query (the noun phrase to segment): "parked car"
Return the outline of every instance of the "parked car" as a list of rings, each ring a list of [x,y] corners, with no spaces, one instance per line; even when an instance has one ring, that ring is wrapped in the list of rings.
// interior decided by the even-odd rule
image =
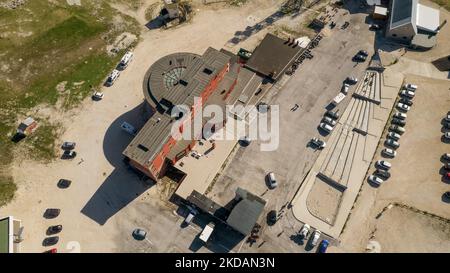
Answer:
[[[72,159],[76,157],[77,153],[75,151],[69,150],[65,150],[62,155],[61,158],[64,159]]]
[[[358,50],[360,51],[356,54],[361,55],[367,57],[369,55],[367,51],[365,50]]]
[[[312,237],[310,243],[310,244],[312,247],[316,246],[319,240],[321,235],[321,231],[317,230],[316,229],[312,235]]]
[[[332,126],[335,126],[336,125],[336,121],[333,119],[329,117],[325,117],[321,120],[324,122]]]
[[[119,66],[121,69],[125,69],[131,61],[133,58],[133,52],[129,51],[127,51],[122,58],[119,64]]]
[[[106,85],[108,86],[112,86],[117,79],[120,75],[120,71],[116,69],[114,69],[108,77],[106,81]]]
[[[310,142],[313,147],[317,149],[322,149],[326,146],[326,142],[315,137],[316,138],[312,138]]]
[[[448,199],[450,199],[450,191],[448,191],[444,193],[444,197]]]
[[[397,133],[401,135],[405,132],[405,129],[402,127],[398,125],[391,125],[389,128],[389,130]]]
[[[326,123],[320,123],[319,128],[320,128],[325,131],[329,133],[333,130],[333,127]]]
[[[377,185],[381,185],[384,181],[384,180],[374,175],[370,175],[368,178],[368,181]]]
[[[401,145],[396,141],[392,139],[388,139],[385,141],[385,145],[393,148],[396,149]]]
[[[407,84],[403,87],[407,90],[416,91],[417,87],[417,85],[411,84],[409,83]]]
[[[444,160],[450,161],[450,153],[444,153],[446,154],[442,154],[444,155],[442,156]]]
[[[389,170],[391,167],[392,166],[390,162],[383,160],[378,160],[376,163],[376,167],[379,168],[386,170]]]
[[[71,150],[75,148],[76,144],[75,142],[67,142],[67,141],[63,143],[61,147],[64,150]]]
[[[135,228],[137,229],[133,230],[132,234],[133,238],[135,238],[137,240],[144,240],[146,238],[147,232],[144,230],[140,228]]]
[[[64,189],[69,187],[70,186],[72,181],[67,179],[60,179],[57,184],[58,187],[60,188],[64,188]]]
[[[57,244],[59,240],[59,237],[57,236],[51,236],[53,237],[49,237],[45,238],[43,242],[43,246],[49,246]]]
[[[336,110],[335,112],[330,110],[329,110],[325,113],[325,117],[326,116],[330,117],[336,120],[341,116],[339,114]]]
[[[397,153],[395,150],[388,148],[384,148],[382,151],[383,154],[390,157],[395,157]]]
[[[400,112],[396,112],[393,116],[395,118],[402,119],[400,120],[405,120],[407,118],[407,114],[405,113]]]
[[[344,83],[341,89],[341,92],[344,94],[348,94],[348,92],[350,85],[348,83]]]
[[[268,175],[269,187],[272,189],[276,188],[278,185],[275,175],[273,172],[269,172]]]
[[[401,103],[408,106],[412,106],[413,104],[412,100],[411,100],[407,98],[401,98],[399,101],[399,103]]]
[[[379,169],[377,169],[374,173],[374,175],[379,177],[385,181],[386,180],[390,178],[391,174],[387,171]]]
[[[347,21],[345,21],[343,25],[342,24],[341,29],[346,29],[349,25],[350,23]]]
[[[395,118],[394,117],[391,121],[391,124],[393,124],[397,125],[402,126],[402,127],[406,125],[406,122],[403,120]]]
[[[62,225],[53,225],[55,226],[50,226],[47,230],[47,235],[51,235],[56,234],[62,231]]]
[[[358,62],[365,62],[366,60],[366,56],[358,54],[353,57],[353,61]]]
[[[318,253],[326,253],[327,248],[329,244],[329,241],[325,239],[324,240],[323,239],[319,245],[318,249]]]
[[[371,24],[370,28],[368,29],[372,30],[376,30],[374,31],[379,30],[381,29],[380,25],[376,24]]]
[[[410,99],[414,98],[415,94],[413,91],[407,90],[402,90],[401,92],[400,90],[400,95],[408,98],[412,98]]]
[[[52,248],[52,249],[44,251],[43,253],[57,253],[57,248]]]
[[[277,221],[277,212],[275,210],[271,210],[267,215],[267,222],[269,226],[274,225]]]
[[[104,96],[103,92],[98,91],[94,91],[92,97],[93,100],[101,100]]]
[[[350,84],[355,84],[359,81],[358,80],[356,77],[350,76],[351,77],[347,77],[345,81],[346,82]]]
[[[389,132],[388,135],[388,137],[394,140],[398,141],[400,139],[400,135],[394,132]]]
[[[44,217],[49,219],[56,218],[58,216],[59,216],[61,210],[56,208],[48,208],[44,213]]]
[[[445,132],[444,134],[444,138],[449,139],[450,139],[450,132]]]
[[[443,166],[444,169],[446,170],[450,170],[450,163],[445,163]]]
[[[310,226],[308,224],[304,224],[302,228],[299,233],[300,239],[302,240],[306,238],[307,238],[307,236],[310,230]]]
[[[450,172],[447,172],[445,175],[446,180],[447,179],[450,179]]]
[[[401,110],[405,111],[409,111],[410,110],[410,106],[407,105],[400,102],[397,104],[397,107]]]
[[[447,122],[450,122],[450,112],[448,112],[446,117],[443,119]]]

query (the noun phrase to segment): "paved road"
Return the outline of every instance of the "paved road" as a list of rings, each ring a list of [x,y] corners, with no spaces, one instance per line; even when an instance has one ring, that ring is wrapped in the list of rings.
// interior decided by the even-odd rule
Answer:
[[[278,150],[271,152],[261,152],[257,140],[245,148],[240,148],[233,160],[225,171],[223,176],[216,184],[210,195],[221,200],[230,200],[233,196],[235,189],[239,186],[249,190],[255,194],[260,195],[268,201],[266,211],[274,209],[279,210],[285,204],[291,200],[319,153],[306,146],[311,137],[320,136],[317,126],[329,102],[338,94],[343,80],[350,75],[361,77],[366,67],[365,63],[357,65],[351,61],[351,57],[361,48],[373,53],[373,33],[365,30],[369,27],[364,22],[366,14],[356,14],[340,16],[335,29],[327,31],[327,36],[323,38],[318,47],[313,50],[315,57],[311,60],[306,60],[280,91],[272,97],[269,103],[280,106],[280,144]],[[286,208],[285,213],[281,220],[273,227],[264,226],[264,235],[262,239],[266,241],[258,251],[272,251],[291,252],[304,251],[298,245],[296,239],[292,235],[300,229],[302,224],[293,218],[290,210]],[[267,191],[264,178],[268,171],[272,171],[277,175],[280,185],[276,190]],[[255,246],[251,248],[246,244],[241,248],[241,252],[247,252],[257,251]],[[350,26],[345,30],[341,30],[340,26],[345,20],[350,21]],[[343,107],[349,102],[349,95],[339,107]],[[300,106],[298,110],[290,111],[296,102]]]

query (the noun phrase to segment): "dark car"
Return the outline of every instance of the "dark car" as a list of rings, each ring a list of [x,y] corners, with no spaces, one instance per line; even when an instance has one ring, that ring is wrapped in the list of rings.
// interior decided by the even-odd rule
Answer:
[[[42,246],[51,246],[57,244],[59,240],[59,237],[57,236],[51,236],[53,237],[48,237],[44,239],[42,244],[44,245]]]
[[[448,191],[444,193],[444,197],[448,199],[450,199],[450,191]]]
[[[62,156],[60,157],[63,159],[72,159],[76,157],[77,153],[74,151],[69,150],[65,150]]]
[[[135,229],[132,233],[133,238],[137,240],[144,240],[146,238],[147,232],[144,230],[140,228],[136,228],[138,229]]]
[[[372,30],[380,30],[381,28],[381,26],[377,24],[372,24],[369,29]]]
[[[346,29],[348,27],[350,23],[347,21],[341,26],[341,29]]]
[[[406,122],[403,120],[397,118],[393,118],[391,122],[393,124],[397,125],[402,126],[402,127],[406,125]]]
[[[358,54],[353,57],[353,61],[358,62],[362,62],[366,61],[366,56],[365,56]]]
[[[336,120],[337,119],[338,119],[340,115],[339,114],[336,110],[336,112],[330,110],[326,112],[325,115],[326,116],[331,117],[331,118]]]
[[[64,150],[73,150],[75,148],[76,144],[75,142],[64,142],[61,147]]]
[[[374,172],[374,176],[375,175],[383,179],[384,180],[385,180],[389,179],[391,175],[388,171],[378,169]]]
[[[367,57],[369,55],[367,51],[363,50],[361,50],[356,54],[361,55]]]
[[[401,103],[405,104],[409,106],[412,106],[413,104],[412,100],[406,99],[407,98],[402,98],[398,101]]]
[[[445,163],[443,166],[444,169],[446,170],[450,170],[450,163]]]
[[[62,231],[62,225],[53,225],[55,226],[50,226],[47,230],[47,235],[51,235],[56,234]]]
[[[44,213],[44,217],[47,218],[51,219],[52,218],[57,218],[55,217],[59,216],[61,210],[60,209],[52,208],[48,208]]]
[[[271,210],[267,215],[267,221],[268,225],[274,225],[277,221],[277,212],[275,210]]]
[[[313,147],[317,149],[323,149],[326,145],[326,143],[324,141],[317,138],[312,138],[310,142]]]
[[[68,188],[71,184],[72,181],[67,179],[61,179],[57,182],[59,183],[57,184],[59,188]]]
[[[327,240],[322,240],[320,244],[319,245],[318,249],[318,253],[326,253],[327,248],[329,245],[329,241]]]

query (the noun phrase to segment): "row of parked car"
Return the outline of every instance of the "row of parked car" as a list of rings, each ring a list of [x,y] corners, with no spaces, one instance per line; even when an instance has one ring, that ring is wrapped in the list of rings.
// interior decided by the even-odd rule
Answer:
[[[322,234],[321,231],[316,229],[312,234],[309,239],[309,244],[311,247],[315,247],[319,241],[320,238]],[[298,234],[301,240],[306,240],[308,239],[308,235],[311,234],[311,228],[308,224],[304,224]],[[325,253],[329,245],[329,241],[325,239],[323,239],[320,243],[317,250],[318,253]]]
[[[443,166],[443,167],[445,171],[444,175],[446,180],[447,179],[450,180],[450,153],[447,153],[443,154],[442,158],[445,162]],[[444,197],[448,199],[446,200],[450,200],[450,191],[448,191],[444,193]]]
[[[413,100],[417,86],[413,84],[406,84],[403,89],[399,93],[400,99],[396,107],[398,110],[393,115],[385,143],[386,148],[382,149],[382,154],[384,157],[393,158],[397,155],[396,149],[400,147],[399,139],[400,141],[401,136],[405,131],[404,127],[406,124],[407,113],[410,109],[413,104]],[[378,160],[375,165],[376,170],[373,174],[368,177],[368,181],[377,185],[380,185],[391,177],[389,170],[391,167],[391,163],[385,160]]]
[[[450,129],[450,111],[449,111],[446,116],[445,118],[444,116],[443,122],[443,126],[445,130],[446,130]],[[444,134],[444,138],[450,140],[450,132],[448,131],[447,130]]]

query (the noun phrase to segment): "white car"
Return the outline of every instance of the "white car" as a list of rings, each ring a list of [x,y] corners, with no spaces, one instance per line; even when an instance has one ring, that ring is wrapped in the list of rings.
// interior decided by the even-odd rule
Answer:
[[[326,123],[320,123],[319,127],[325,131],[329,133],[333,130],[333,127]]]
[[[411,98],[414,98],[415,94],[413,91],[407,90],[402,90],[401,92],[400,90],[400,95],[403,96],[413,99]]]
[[[396,112],[394,115],[394,117],[399,119],[404,120],[407,118],[407,114],[406,113]]]
[[[278,185],[277,181],[275,177],[275,174],[273,172],[269,172],[268,175],[269,185],[271,189],[273,189],[277,187]]]
[[[388,135],[388,137],[394,140],[398,141],[400,139],[400,135],[394,132],[389,132]]]
[[[92,94],[92,99],[95,100],[101,100],[104,96],[104,94],[102,92],[98,91],[94,91],[93,96]]]
[[[319,240],[321,235],[321,231],[317,230],[315,230],[312,236],[311,242],[310,243],[312,247],[316,246]]]
[[[308,224],[304,224],[302,228],[299,233],[299,235],[301,239],[302,240],[306,238],[307,238],[307,236],[310,230],[310,226]]]
[[[416,91],[417,87],[417,85],[411,84],[409,83],[404,86],[404,87],[406,90],[415,91]]]
[[[119,64],[120,68],[125,69],[131,61],[133,58],[133,52],[129,51],[122,57],[122,58]]]
[[[350,86],[348,83],[344,83],[341,91],[342,93],[347,94]]]
[[[381,185],[384,181],[384,180],[374,175],[370,175],[368,178],[368,181],[378,185]]]
[[[336,125],[336,121],[329,117],[324,117],[322,121],[332,126],[335,126]]]
[[[409,111],[410,110],[410,106],[407,105],[402,103],[398,103],[397,106],[398,108],[405,111]]]
[[[444,135],[445,138],[450,139],[450,132],[446,132]]]
[[[106,83],[108,86],[112,86],[113,84],[117,79],[120,75],[120,71],[116,69],[114,69],[108,77],[106,81]]]
[[[392,165],[387,161],[383,160],[379,160],[376,162],[376,166],[386,170],[389,170],[390,169]]]
[[[386,148],[382,150],[382,153],[387,156],[391,157],[395,157],[397,153],[397,152],[392,149],[388,148]]]
[[[443,158],[446,160],[450,160],[450,153],[445,153],[444,155],[443,153]]]

